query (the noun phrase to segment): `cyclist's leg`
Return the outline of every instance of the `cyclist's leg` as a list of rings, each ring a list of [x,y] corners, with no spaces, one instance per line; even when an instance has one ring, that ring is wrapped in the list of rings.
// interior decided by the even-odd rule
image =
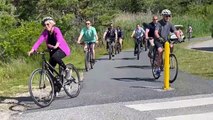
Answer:
[[[53,61],[54,61],[64,68],[65,69],[66,69],[66,65],[64,63],[62,59],[67,55],[60,49],[58,49],[52,56]]]
[[[162,61],[163,50],[163,46],[160,42],[156,41],[155,40],[155,44],[157,48],[158,52],[158,56],[157,60],[158,62],[157,63],[157,67],[160,68]]]
[[[174,45],[175,44],[170,43],[170,53],[173,53]]]
[[[53,53],[52,54],[49,61],[50,61],[50,64],[54,67],[55,67],[57,63],[65,69],[66,69],[66,66],[62,60],[62,58],[63,58],[67,55],[60,49],[59,49]],[[53,79],[53,81],[55,88],[55,95],[56,93],[56,92],[60,92],[62,85],[59,83],[57,82],[60,82],[55,79]]]
[[[120,37],[119,36],[119,41],[121,49],[122,49],[122,45],[123,39]]]
[[[153,57],[151,55],[151,53],[153,50],[155,44],[154,43],[154,37],[153,39],[152,37],[148,39],[149,46],[149,50],[148,55],[149,57]]]
[[[137,39],[135,38],[134,40],[135,44],[134,51],[134,55],[138,54],[137,53],[137,49],[138,45],[137,43]]]
[[[115,44],[117,41],[115,38],[113,39],[111,39],[112,45],[112,56],[116,55],[115,54]]]
[[[91,43],[92,56],[93,62],[95,61],[95,43]]]

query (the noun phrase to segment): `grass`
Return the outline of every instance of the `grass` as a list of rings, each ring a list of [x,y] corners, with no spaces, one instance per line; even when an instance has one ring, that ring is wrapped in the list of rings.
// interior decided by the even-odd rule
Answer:
[[[211,62],[213,58],[213,54],[212,53],[204,52],[196,50],[190,49],[186,49],[186,46],[190,43],[183,43],[175,46],[175,55],[177,56],[178,60],[178,64],[181,71],[184,71],[191,74],[196,75],[209,79],[213,79],[213,70],[211,66],[213,66],[213,63]],[[191,45],[193,43],[192,41]]]

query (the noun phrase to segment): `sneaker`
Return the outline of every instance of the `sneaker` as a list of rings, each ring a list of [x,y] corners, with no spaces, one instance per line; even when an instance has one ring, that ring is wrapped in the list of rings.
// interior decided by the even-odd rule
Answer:
[[[156,70],[156,75],[159,76],[161,75],[161,71],[158,67]]]
[[[136,50],[135,52],[134,50],[134,56],[138,55],[137,54]]]
[[[71,78],[72,72],[73,71],[68,68],[67,67],[65,71],[66,75],[65,77],[67,80]]]
[[[112,54],[112,58],[113,57],[116,55]]]
[[[95,59],[92,59],[91,63],[92,62],[94,64],[96,62]]]
[[[150,52],[148,52],[148,56],[149,58],[153,58],[152,53]]]

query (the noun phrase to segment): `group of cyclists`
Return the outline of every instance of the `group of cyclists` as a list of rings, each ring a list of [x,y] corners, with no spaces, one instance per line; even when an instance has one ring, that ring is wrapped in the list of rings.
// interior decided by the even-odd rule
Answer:
[[[33,46],[31,50],[28,53],[29,57],[33,52],[37,51],[38,47],[42,44],[40,43],[46,42],[47,47],[50,51],[50,54],[49,63],[54,67],[58,64],[63,67],[66,72],[66,76],[67,80],[69,78],[71,73],[69,69],[67,68],[62,59],[65,57],[70,55],[71,51],[59,28],[57,27],[55,22],[53,18],[49,17],[45,17],[42,21],[42,26],[43,24],[44,29],[40,36]],[[166,9],[164,10],[163,10],[161,14],[163,18],[162,19],[158,21],[158,17],[157,16],[153,16],[153,20],[152,21],[145,30],[138,24],[133,32],[131,36],[132,37],[136,39],[142,39],[143,36],[150,44],[148,55],[150,57],[152,57],[150,53],[154,47],[155,46],[156,47],[159,54],[158,63],[157,74],[160,74],[161,70],[160,67],[162,59],[163,47],[164,42],[169,40],[168,36],[169,36],[170,32],[175,32],[176,35],[178,39],[181,39],[173,24],[169,22],[172,14],[170,10]],[[98,43],[98,37],[96,29],[92,26],[90,21],[86,21],[85,23],[86,25],[87,26],[83,27],[78,38],[77,43],[81,43],[82,38],[83,38],[83,42],[92,44],[92,53],[93,53],[92,57],[94,62],[95,62],[95,43]],[[123,32],[119,26],[116,29],[111,22],[109,27],[105,30],[103,37],[103,38],[107,43],[108,41],[109,40],[115,42],[119,42],[122,48],[123,36]],[[84,49],[86,49],[88,44],[84,44]],[[170,44],[170,47],[173,48],[173,44]],[[136,51],[134,51],[134,54],[136,54]],[[136,45],[135,43],[135,47],[136,49]],[[108,50],[108,45],[107,48]]]

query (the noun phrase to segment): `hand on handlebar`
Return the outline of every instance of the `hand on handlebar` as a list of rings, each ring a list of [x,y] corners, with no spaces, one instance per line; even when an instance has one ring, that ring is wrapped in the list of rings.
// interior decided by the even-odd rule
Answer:
[[[161,37],[159,37],[158,40],[159,42],[164,43],[166,41]]]
[[[81,42],[79,41],[76,42],[79,44],[81,44]]]
[[[28,56],[29,56],[34,53],[34,50],[33,49],[28,52]]]

